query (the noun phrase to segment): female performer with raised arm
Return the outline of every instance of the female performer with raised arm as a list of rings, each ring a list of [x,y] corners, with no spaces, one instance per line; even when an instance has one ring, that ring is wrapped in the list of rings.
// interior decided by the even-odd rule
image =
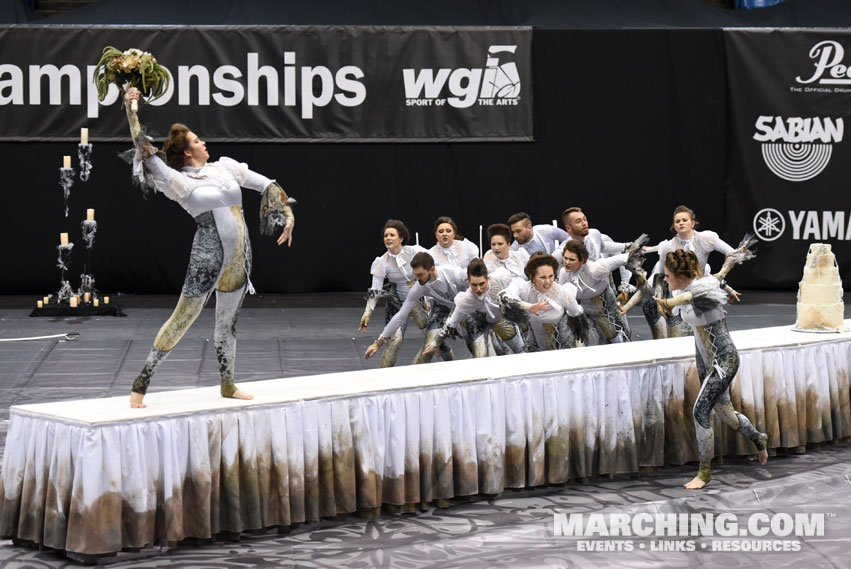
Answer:
[[[133,163],[134,176],[146,187],[159,191],[180,204],[195,220],[197,225],[185,281],[175,310],[159,331],[143,368],[133,384],[130,399],[131,407],[145,407],[143,399],[155,370],[175,346],[198,316],[212,292],[216,290],[216,311],[214,343],[221,379],[221,396],[241,399],[253,399],[250,395],[236,388],[233,379],[236,348],[235,323],[246,291],[250,289],[251,248],[242,211],[241,187],[262,192],[261,213],[261,233],[270,235],[276,226],[284,225],[283,232],[277,241],[278,245],[292,242],[294,219],[286,193],[275,181],[249,170],[246,164],[224,157],[215,162],[208,162],[209,156],[204,142],[186,126],[179,123],[172,125],[162,153],[156,150],[145,136],[136,114],[129,103],[140,96],[138,89],[130,88],[125,94],[128,119],[135,148]]]
[[[388,219],[383,228],[383,240],[387,251],[380,257],[376,257],[371,266],[372,285],[367,294],[367,303],[358,329],[365,333],[378,299],[382,297],[386,299],[385,314],[385,326],[399,310],[415,280],[410,263],[414,255],[426,250],[418,245],[404,245],[410,238],[409,230],[401,220]],[[384,351],[381,361],[381,367],[391,367],[395,365],[405,332],[407,323],[403,323],[395,332]],[[427,315],[418,303],[411,311],[419,328],[425,328],[427,321]],[[388,281],[388,288],[384,284],[384,280]]]
[[[437,243],[428,251],[434,260],[436,266],[453,266],[464,270],[473,258],[477,258],[479,254],[478,247],[467,239],[458,235],[457,225],[450,217],[442,216],[435,221],[434,226]]]
[[[696,349],[696,363],[701,383],[701,387],[693,409],[700,462],[699,471],[696,477],[683,486],[688,489],[702,489],[710,480],[710,466],[714,445],[710,412],[714,410],[718,419],[755,443],[760,464],[765,464],[767,460],[767,436],[757,431],[745,416],[735,411],[730,401],[729,387],[735,376],[739,366],[739,356],[726,325],[724,306],[728,300],[728,293],[722,289],[718,277],[702,277],[702,266],[695,252],[680,249],[667,253],[664,259],[665,280],[675,296],[667,299],[655,298],[663,312],[677,314],[694,330]],[[728,271],[732,264],[727,263],[724,268]]]
[[[711,252],[716,251],[728,256],[732,253],[754,244],[747,236],[736,250],[721,239],[717,233],[709,230],[697,231],[698,221],[694,212],[685,205],[680,205],[674,211],[672,224],[670,230],[676,234],[671,239],[661,242],[654,248],[646,249],[646,253],[656,251],[659,255],[659,260],[654,267],[646,283],[623,307],[624,313],[640,302],[653,335],[654,339],[684,335],[688,335],[688,328],[682,325],[680,317],[673,317],[663,320],[654,303],[649,301],[648,296],[663,298],[671,296],[664,282],[664,264],[667,253],[677,250],[693,251],[703,272],[709,273],[708,258]],[[727,290],[731,300],[739,300],[740,294],[728,286]],[[648,295],[648,286],[652,292]]]
[[[627,246],[627,252],[589,262],[589,253],[584,242],[577,240],[569,240],[564,246],[563,265],[559,273],[559,284],[571,283],[577,288],[577,296],[586,314],[596,326],[598,330],[607,343],[622,343],[630,339],[612,289],[609,285],[609,274],[616,269],[629,265],[633,271],[641,265],[641,245],[646,242],[647,236],[643,235]]]
[[[555,276],[558,270],[558,262],[550,255],[541,250],[532,254],[525,269],[529,281],[512,280],[511,285],[500,294],[500,299],[506,308],[506,315],[513,321],[521,321],[522,311],[529,312],[530,333],[526,337],[527,342],[526,351],[536,351],[571,348],[576,347],[579,340],[588,345],[590,327],[576,298],[576,287],[569,283],[560,285],[555,282]]]

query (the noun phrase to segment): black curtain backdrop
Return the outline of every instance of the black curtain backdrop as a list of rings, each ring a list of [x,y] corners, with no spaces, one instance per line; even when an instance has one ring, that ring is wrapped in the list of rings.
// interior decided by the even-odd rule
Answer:
[[[656,241],[667,238],[673,208],[683,202],[696,210],[706,228],[715,230],[732,243],[741,236],[726,233],[724,210],[726,111],[722,39],[719,30],[635,29],[631,30],[535,30],[533,39],[534,143],[327,144],[210,144],[211,157],[230,156],[277,180],[299,200],[293,248],[281,248],[257,234],[258,193],[243,192],[255,262],[252,280],[259,293],[364,290],[370,285],[369,267],[374,256],[384,253],[380,230],[386,218],[402,218],[427,248],[434,244],[433,219],[444,214],[454,217],[462,233],[477,243],[479,225],[502,222],[518,210],[528,211],[536,223],[550,223],[566,206],[583,206],[592,224],[618,240],[629,240],[645,230]],[[195,222],[175,203],[160,195],[145,198],[131,185],[129,167],[116,156],[126,144],[95,143],[93,156],[94,170],[88,183],[76,182],[72,192],[70,221],[64,220],[58,175],[62,155],[77,155],[75,143],[0,143],[3,158],[9,254],[0,292],[44,294],[59,287],[59,271],[56,267],[58,232],[68,231],[77,246],[73,253],[71,284],[77,286],[86,254],[80,243],[80,223],[87,208],[95,208],[98,227],[90,268],[100,291],[132,293],[178,293],[183,279]],[[156,121],[156,109],[146,110],[146,122]],[[734,280],[736,287],[746,289],[750,283]],[[788,289],[793,283],[779,281],[776,286]]]

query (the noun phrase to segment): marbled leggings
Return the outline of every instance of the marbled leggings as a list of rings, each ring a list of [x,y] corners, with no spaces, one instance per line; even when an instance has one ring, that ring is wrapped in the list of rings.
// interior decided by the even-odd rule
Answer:
[[[221,394],[227,398],[237,390],[233,382],[236,347],[236,322],[247,288],[251,262],[251,251],[240,206],[234,206],[204,213],[195,218],[197,225],[185,281],[176,308],[158,332],[146,362],[133,384],[132,392],[145,394],[155,371],[196,320],[214,290],[216,294],[216,305],[214,343],[221,379]],[[226,250],[232,251],[226,261]]]

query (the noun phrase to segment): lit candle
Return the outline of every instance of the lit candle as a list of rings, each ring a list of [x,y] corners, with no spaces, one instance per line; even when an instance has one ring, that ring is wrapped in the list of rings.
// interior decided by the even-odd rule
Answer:
[[[49,304],[49,298],[50,297],[46,296],[44,297],[43,298],[43,304],[45,305]]]
[[[90,208],[86,210],[86,220],[89,221],[94,221],[94,218],[95,210],[91,208]]]
[[[60,244],[64,246],[69,244],[69,242],[68,233],[60,233]]]
[[[71,168],[71,157],[69,156],[63,156],[63,168]]]
[[[88,144],[88,128],[81,128],[81,134],[80,136],[81,140],[81,144]]]
[[[69,303],[71,308],[76,308],[78,303],[78,301],[76,296],[72,296],[71,298],[70,296]]]
[[[93,305],[94,307],[98,307],[99,305],[99,299],[95,298],[93,301]]]
[[[38,300],[37,303],[37,308],[41,309],[42,307],[43,309],[43,302],[42,300]]]
[[[109,296],[105,296],[104,299],[104,304],[109,304],[110,297]]]
[[[87,303],[90,302],[90,298],[91,296],[89,292],[85,292],[83,296],[83,300]]]

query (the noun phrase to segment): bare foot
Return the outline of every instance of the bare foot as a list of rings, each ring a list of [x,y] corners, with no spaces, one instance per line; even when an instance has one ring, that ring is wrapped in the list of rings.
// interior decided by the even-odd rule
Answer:
[[[685,489],[694,490],[698,490],[704,488],[708,482],[703,481],[701,478],[696,476],[689,482],[683,485]]]
[[[239,389],[237,389],[231,396],[231,398],[245,400],[252,400],[254,399],[253,395],[247,393]]]
[[[760,464],[764,465],[766,464],[768,459],[768,455],[767,450],[759,450],[757,454],[758,459]]]
[[[131,408],[146,408],[146,406],[143,402],[144,394],[137,393],[135,392],[131,392],[130,399],[130,404]]]

